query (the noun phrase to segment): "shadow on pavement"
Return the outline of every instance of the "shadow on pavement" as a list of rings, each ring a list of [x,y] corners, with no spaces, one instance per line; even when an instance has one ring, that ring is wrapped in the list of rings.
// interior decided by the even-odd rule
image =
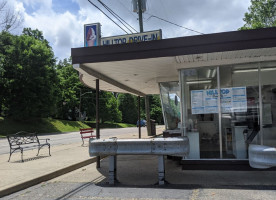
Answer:
[[[157,156],[117,156],[117,183],[113,186],[108,184],[108,174],[109,158],[101,159],[101,168],[97,169],[105,179],[99,182],[94,182],[95,185],[103,187],[110,187],[141,188],[188,189],[197,189],[201,188],[210,189],[234,189],[257,190],[276,190],[276,171],[225,171],[203,170],[183,170],[179,162],[166,159],[166,178],[167,184],[163,186],[156,185],[158,180],[157,161]]]
[[[23,163],[28,162],[41,159],[51,157],[49,156],[34,156],[36,157],[26,158],[28,159],[23,159],[24,162],[22,162],[21,158],[20,160],[13,161],[10,161],[10,163]]]

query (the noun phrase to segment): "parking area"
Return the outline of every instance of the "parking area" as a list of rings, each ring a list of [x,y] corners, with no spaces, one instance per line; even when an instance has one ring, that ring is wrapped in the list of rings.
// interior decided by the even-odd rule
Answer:
[[[164,186],[159,186],[155,184],[158,180],[157,171],[157,156],[118,156],[118,182],[115,186],[111,186],[107,183],[108,171],[108,159],[101,160],[101,168],[97,170],[95,163],[86,166],[67,174],[5,197],[2,199],[98,199],[135,199],[139,200],[160,199],[274,199],[276,194],[276,171],[209,171],[191,170],[183,171],[176,161],[166,159],[166,179],[169,183]]]

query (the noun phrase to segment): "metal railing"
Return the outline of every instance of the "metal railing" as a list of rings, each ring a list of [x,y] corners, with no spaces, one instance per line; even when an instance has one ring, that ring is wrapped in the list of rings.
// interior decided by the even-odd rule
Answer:
[[[165,182],[165,172],[164,155],[172,155],[185,156],[189,154],[189,142],[188,137],[179,137],[177,138],[163,138],[141,139],[119,139],[115,138],[107,139],[97,139],[99,140],[90,139],[89,144],[89,152],[90,156],[110,156],[109,161],[109,184],[114,184],[116,177],[117,160],[116,155],[158,155],[158,173],[159,185],[163,185]]]
[[[258,145],[250,144],[249,147],[248,151],[249,153],[249,163],[252,168],[266,169],[271,167],[275,167],[276,165],[276,148],[262,145]]]

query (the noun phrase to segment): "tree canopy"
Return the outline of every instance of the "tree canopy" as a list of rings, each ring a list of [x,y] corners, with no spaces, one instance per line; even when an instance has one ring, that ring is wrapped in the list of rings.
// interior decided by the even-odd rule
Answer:
[[[136,123],[138,119],[137,104],[136,102],[137,100],[133,95],[129,94],[119,94],[118,97],[119,108],[122,112],[122,118],[123,122],[134,124]]]
[[[44,37],[42,32],[36,29],[24,28],[22,35],[14,35],[6,31],[0,32],[0,116],[22,120],[27,120],[35,118],[48,117],[68,120],[82,120],[84,119],[95,120],[96,110],[96,91],[83,85],[80,81],[78,72],[73,67],[71,63],[71,59],[65,59],[57,63],[51,47],[49,43]],[[100,120],[102,123],[107,121],[116,122],[121,122],[135,124],[138,119],[137,101],[137,97],[129,94],[118,94],[104,91],[100,91]],[[159,96],[151,96],[150,101],[152,106],[151,113],[152,116],[159,124],[162,120],[162,115]],[[145,117],[143,98],[141,104],[141,118]]]
[[[0,51],[2,62],[2,75],[4,83],[1,87],[4,87],[5,94],[2,98],[1,102],[4,101],[8,111],[8,115],[14,118],[18,118],[23,119],[23,118],[42,117],[49,116],[55,112],[55,108],[57,96],[56,90],[57,78],[56,72],[54,68],[55,64],[54,54],[51,48],[43,42],[31,36],[23,34],[19,36],[12,35],[6,32],[2,32],[0,38],[1,47]]]
[[[239,29],[242,29],[240,30],[252,29],[274,27],[276,26],[276,1],[274,0],[251,0],[251,4],[249,8],[248,12],[245,13],[245,17],[242,19],[245,21],[245,25]]]

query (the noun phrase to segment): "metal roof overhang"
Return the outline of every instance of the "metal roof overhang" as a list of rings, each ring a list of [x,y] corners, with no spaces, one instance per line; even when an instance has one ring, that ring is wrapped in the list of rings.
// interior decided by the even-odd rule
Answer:
[[[159,94],[158,82],[178,81],[178,70],[185,68],[193,68],[197,67],[226,65],[265,61],[276,60],[276,28],[262,29],[228,32],[193,36],[138,43],[91,47],[73,48],[71,50],[72,61],[74,68],[80,72],[80,80],[89,87],[95,88],[95,80],[100,78],[100,89],[108,91],[127,93],[143,96],[147,94]]]

